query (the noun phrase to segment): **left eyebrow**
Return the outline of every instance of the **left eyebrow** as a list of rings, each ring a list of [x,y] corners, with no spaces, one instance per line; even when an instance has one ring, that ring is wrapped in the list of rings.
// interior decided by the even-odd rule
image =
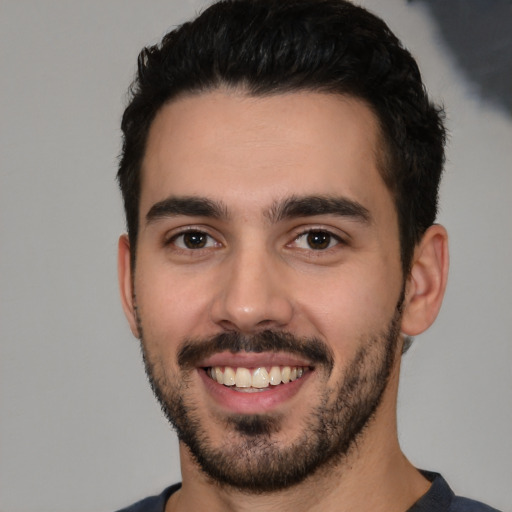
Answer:
[[[282,220],[303,217],[307,217],[323,215],[332,215],[349,218],[356,221],[366,224],[370,224],[372,219],[369,210],[358,202],[344,197],[332,196],[293,196],[280,201],[276,201],[269,210],[265,214],[273,224]]]
[[[172,196],[154,204],[150,209],[146,215],[146,223],[150,224],[155,221],[163,218],[180,216],[199,217],[204,217],[218,219],[226,219],[228,215],[224,204],[204,197]]]

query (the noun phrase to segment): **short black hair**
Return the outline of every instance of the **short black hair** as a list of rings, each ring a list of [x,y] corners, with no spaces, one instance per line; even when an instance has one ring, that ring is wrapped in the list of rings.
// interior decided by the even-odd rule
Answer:
[[[242,89],[247,95],[260,96],[299,91],[321,92],[345,95],[361,100],[372,110],[378,121],[382,144],[379,161],[379,170],[394,199],[398,216],[402,266],[408,272],[415,247],[428,227],[434,223],[437,213],[439,183],[444,163],[445,130],[443,125],[444,111],[428,99],[416,61],[381,19],[364,9],[344,0],[222,0],[213,4],[195,19],[168,33],[159,44],[142,49],[138,59],[138,71],[131,88],[131,98],[122,118],[123,145],[118,174],[118,178],[123,197],[134,266],[138,230],[141,169],[150,126],[161,106],[181,95],[205,92],[224,87]]]

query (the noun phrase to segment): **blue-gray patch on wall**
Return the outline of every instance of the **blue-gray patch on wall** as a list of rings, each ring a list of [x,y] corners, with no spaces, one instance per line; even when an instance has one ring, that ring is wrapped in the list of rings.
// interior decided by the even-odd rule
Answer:
[[[439,28],[440,35],[452,52],[460,67],[482,98],[486,99],[505,110],[512,116],[512,0],[408,0],[414,3],[420,2],[426,5]]]

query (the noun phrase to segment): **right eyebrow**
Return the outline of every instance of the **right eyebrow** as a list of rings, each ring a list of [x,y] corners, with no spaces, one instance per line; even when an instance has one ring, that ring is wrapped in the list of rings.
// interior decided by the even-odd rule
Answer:
[[[225,220],[228,218],[227,210],[224,204],[204,197],[172,196],[154,204],[150,209],[146,215],[146,224],[150,224],[160,219],[179,216],[200,217],[204,217]]]
[[[349,198],[336,196],[314,196],[292,196],[281,201],[275,202],[266,214],[269,219],[273,222],[277,222],[282,220],[303,217],[311,217],[321,215],[331,215],[348,218],[355,220],[368,225],[373,221],[369,210],[360,203]]]

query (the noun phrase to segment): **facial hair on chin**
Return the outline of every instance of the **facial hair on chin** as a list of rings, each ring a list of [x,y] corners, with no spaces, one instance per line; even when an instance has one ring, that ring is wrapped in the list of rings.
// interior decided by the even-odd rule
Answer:
[[[280,415],[234,415],[223,418],[226,435],[221,446],[214,446],[209,433],[209,420],[202,420],[200,412],[191,399],[187,399],[190,369],[201,358],[221,350],[262,352],[266,350],[287,351],[314,359],[316,372],[320,366],[327,377],[333,369],[333,358],[330,350],[322,341],[296,338],[292,334],[269,331],[248,337],[233,333],[214,337],[208,340],[189,340],[182,345],[178,358],[182,371],[180,377],[167,375],[162,365],[152,358],[142,333],[142,321],[138,319],[144,363],[150,384],[166,416],[177,432],[179,438],[188,448],[201,469],[217,484],[229,486],[250,493],[266,493],[288,488],[301,482],[320,468],[328,468],[344,459],[371,420],[381,401],[395,361],[400,330],[402,297],[390,322],[384,331],[362,339],[355,357],[344,370],[336,390],[326,388],[317,405],[306,417],[297,419],[301,424],[301,433],[295,441],[285,446],[280,445],[272,436],[280,432],[283,419]]]

